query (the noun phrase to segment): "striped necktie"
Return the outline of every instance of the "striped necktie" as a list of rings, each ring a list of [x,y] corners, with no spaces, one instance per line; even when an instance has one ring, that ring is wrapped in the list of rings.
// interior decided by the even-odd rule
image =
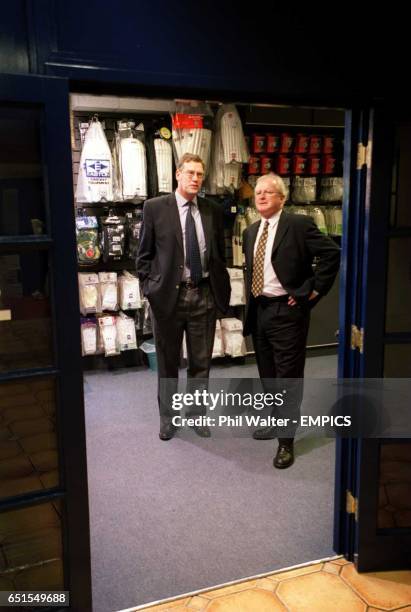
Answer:
[[[270,221],[266,220],[264,226],[263,231],[261,235],[257,246],[256,253],[254,259],[253,266],[252,285],[251,292],[254,297],[261,295],[264,285],[264,269],[265,253],[268,235],[269,222]]]

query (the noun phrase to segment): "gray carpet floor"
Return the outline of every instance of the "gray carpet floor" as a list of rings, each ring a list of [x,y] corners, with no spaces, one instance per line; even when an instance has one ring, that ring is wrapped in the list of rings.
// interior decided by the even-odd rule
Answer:
[[[272,441],[255,441],[250,438],[201,439],[192,432],[163,443],[158,439],[158,415],[156,403],[156,374],[149,369],[136,369],[110,372],[88,372],[85,377],[85,388],[93,594],[95,612],[110,612],[292,565],[332,555],[333,486],[334,474],[334,441],[327,439],[302,439],[296,442],[296,463],[289,470],[276,470],[271,466],[276,444]],[[336,373],[336,356],[307,358],[306,377],[334,377]],[[212,377],[257,377],[256,365],[249,364],[240,366],[229,365],[213,367]]]

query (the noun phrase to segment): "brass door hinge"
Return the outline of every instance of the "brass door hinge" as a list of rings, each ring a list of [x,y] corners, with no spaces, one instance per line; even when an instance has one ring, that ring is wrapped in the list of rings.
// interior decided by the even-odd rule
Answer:
[[[363,344],[364,332],[363,328],[359,329],[356,325],[352,325],[351,328],[351,348],[352,350],[359,349],[359,350],[362,355],[363,351]]]
[[[354,497],[351,491],[347,490],[346,493],[346,512],[349,514],[353,514],[355,518],[356,521],[358,521],[358,499]]]
[[[358,143],[357,154],[357,169],[360,170],[365,165],[370,168],[371,162],[372,143],[373,142],[369,141],[366,147],[363,143]]]

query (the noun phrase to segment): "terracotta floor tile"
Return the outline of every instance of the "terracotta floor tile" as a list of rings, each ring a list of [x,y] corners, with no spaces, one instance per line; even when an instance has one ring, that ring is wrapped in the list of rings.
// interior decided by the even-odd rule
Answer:
[[[402,606],[411,605],[411,571],[367,573],[358,574],[353,565],[342,568],[341,576],[371,606],[389,609],[394,609]]]
[[[203,596],[212,599],[223,596],[253,588],[256,586],[257,580],[252,580],[250,581],[244,582],[214,590],[203,594]]]
[[[325,563],[322,571],[337,575],[339,574],[341,570],[341,566],[339,566],[333,563],[329,562],[327,563]]]
[[[194,597],[190,599],[189,603],[187,605],[187,609],[203,610],[209,602],[209,600],[201,596],[194,596]]]
[[[337,576],[324,572],[318,572],[314,574],[301,576],[281,582],[276,592],[278,597],[287,607],[290,611],[301,612],[339,612],[366,612],[366,606],[354,592]]]
[[[278,600],[275,595],[263,590],[247,590],[243,592],[225,596],[214,600],[209,604],[206,610],[208,612],[287,612],[286,608]]]
[[[285,580],[304,575],[320,571],[322,569],[323,563],[318,563],[320,564],[315,564],[287,571],[274,574],[273,577],[280,581]]]

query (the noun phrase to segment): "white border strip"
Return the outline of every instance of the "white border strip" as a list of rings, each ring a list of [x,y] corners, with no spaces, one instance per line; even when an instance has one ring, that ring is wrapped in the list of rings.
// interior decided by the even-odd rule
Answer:
[[[280,569],[259,574],[240,579],[210,587],[209,587],[194,591],[174,597],[155,601],[135,607],[119,610],[116,612],[137,612],[141,610],[144,610],[152,606],[161,605],[179,600],[185,598],[190,597],[229,586],[262,578],[280,573],[314,565],[319,563],[323,563],[343,558],[343,555],[337,555],[331,557],[310,561]]]

